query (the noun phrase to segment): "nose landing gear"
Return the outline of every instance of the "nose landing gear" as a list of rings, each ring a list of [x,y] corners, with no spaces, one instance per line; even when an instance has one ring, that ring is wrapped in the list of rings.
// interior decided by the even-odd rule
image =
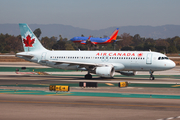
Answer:
[[[155,80],[155,76],[154,78],[153,73],[155,71],[149,71],[150,75],[150,79],[149,77],[150,80]]]
[[[85,77],[85,79],[92,79],[92,75],[90,74],[86,74]]]
[[[88,73],[84,76],[86,80],[87,79],[92,79],[92,76],[88,70]]]

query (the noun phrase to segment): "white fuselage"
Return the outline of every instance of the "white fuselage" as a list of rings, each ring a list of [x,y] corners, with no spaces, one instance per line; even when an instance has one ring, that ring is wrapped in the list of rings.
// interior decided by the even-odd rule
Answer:
[[[156,71],[167,70],[172,68],[175,67],[175,63],[172,60],[168,59],[166,55],[157,52],[145,51],[44,51],[40,52],[28,52],[28,54],[31,54],[35,56],[31,59],[23,58],[25,59],[39,64],[57,68],[64,69],[84,70],[88,70],[80,65],[75,64],[69,64],[65,62],[69,61],[67,62],[87,63],[99,64],[106,65],[110,65],[114,66],[115,71]],[[57,63],[58,61],[63,62],[61,61],[65,61],[64,63],[58,64]],[[23,55],[26,52],[22,52]]]

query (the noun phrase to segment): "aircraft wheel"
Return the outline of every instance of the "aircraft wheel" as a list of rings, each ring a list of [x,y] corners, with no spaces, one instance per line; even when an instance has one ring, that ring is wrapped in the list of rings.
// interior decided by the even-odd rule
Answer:
[[[150,80],[154,80],[156,78],[153,76],[153,72],[155,71],[149,71],[150,75]]]
[[[148,79],[152,80],[155,80],[155,77],[151,77]]]
[[[85,79],[92,79],[92,75],[90,74],[86,74],[85,77]]]

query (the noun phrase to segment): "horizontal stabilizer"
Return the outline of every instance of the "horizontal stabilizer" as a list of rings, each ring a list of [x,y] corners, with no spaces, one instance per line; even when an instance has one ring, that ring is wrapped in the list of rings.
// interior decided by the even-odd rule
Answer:
[[[24,53],[18,53],[17,52],[16,57],[26,57],[30,59],[34,57],[34,55],[26,53],[22,52]]]
[[[122,39],[116,39],[116,41],[120,41],[124,39]]]

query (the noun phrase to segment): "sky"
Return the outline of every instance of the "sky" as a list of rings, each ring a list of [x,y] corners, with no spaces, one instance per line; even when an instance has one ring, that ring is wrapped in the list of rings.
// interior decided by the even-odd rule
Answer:
[[[176,25],[180,25],[180,0],[0,0],[0,24],[11,23],[16,24],[20,23],[35,24],[57,24],[70,25],[76,27],[89,29],[94,30],[104,29],[110,27],[133,26],[145,25],[154,26],[158,26],[170,24]]]

